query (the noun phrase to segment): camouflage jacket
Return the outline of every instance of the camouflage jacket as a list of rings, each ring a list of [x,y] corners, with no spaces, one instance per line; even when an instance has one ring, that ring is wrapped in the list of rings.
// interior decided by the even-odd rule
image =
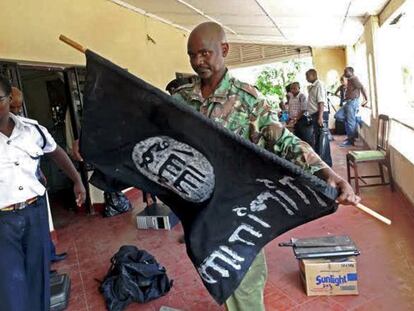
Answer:
[[[272,108],[264,98],[251,85],[238,81],[227,72],[216,89],[208,98],[204,99],[201,92],[201,79],[197,76],[193,76],[187,80],[187,83],[179,86],[171,90],[173,97],[189,105],[204,115],[214,120],[233,132],[238,134],[254,143],[263,147],[279,156],[287,159],[300,166],[306,171],[312,174],[321,169],[327,166],[319,157],[308,144],[302,141],[295,136],[278,121],[278,114],[276,109]]]

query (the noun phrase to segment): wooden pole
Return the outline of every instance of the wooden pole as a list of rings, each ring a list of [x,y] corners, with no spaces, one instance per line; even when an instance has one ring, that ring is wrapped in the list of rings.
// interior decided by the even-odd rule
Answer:
[[[87,52],[86,51],[86,48],[85,48],[80,44],[65,36],[61,34],[59,37],[60,40],[72,47],[83,53]]]
[[[354,206],[361,210],[379,220],[384,223],[388,225],[391,225],[391,220],[383,216],[369,208],[359,203],[358,204]]]

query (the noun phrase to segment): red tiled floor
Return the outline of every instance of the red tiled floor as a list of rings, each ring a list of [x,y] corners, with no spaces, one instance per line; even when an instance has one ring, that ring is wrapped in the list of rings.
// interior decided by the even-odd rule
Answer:
[[[292,230],[277,238],[266,247],[266,252],[269,274],[265,292],[265,301],[267,310],[353,310],[357,311],[378,310],[414,310],[414,221],[414,209],[401,194],[391,192],[389,187],[362,188],[363,203],[393,220],[392,226],[386,226],[353,207],[342,207],[334,214]],[[134,215],[138,212],[140,205],[140,197],[134,193],[134,212],[110,218],[103,218],[99,215],[89,216],[59,209],[53,211],[58,234],[58,251],[67,251],[70,257],[53,267],[59,271],[69,273],[72,281],[72,290],[68,311],[96,311],[105,310],[104,300],[98,291],[98,283],[96,279],[101,280],[109,267],[109,259],[123,244],[133,244],[150,252],[166,267],[169,277],[174,280],[173,288],[166,296],[146,304],[131,304],[126,311],[158,311],[162,305],[188,311],[206,311],[225,310],[211,299],[186,255],[185,247],[177,242],[182,230],[179,225],[171,231],[156,231],[136,230]],[[278,242],[295,237],[317,236],[329,234],[349,234],[360,248],[361,254],[358,258],[359,296],[307,297],[303,291],[298,273],[298,265],[290,248],[278,248]],[[341,138],[336,136],[336,141],[332,143],[334,168],[342,177],[346,175],[345,158],[346,149],[337,148]]]

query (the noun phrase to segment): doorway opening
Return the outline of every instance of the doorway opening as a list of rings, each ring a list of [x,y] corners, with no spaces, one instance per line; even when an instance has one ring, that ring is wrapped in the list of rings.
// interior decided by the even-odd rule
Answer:
[[[59,69],[53,70],[41,70],[43,69],[21,67],[19,71],[26,108],[27,117],[38,121],[41,125],[45,126],[60,147],[65,151],[70,152],[73,140],[73,131],[68,109],[70,98],[68,98],[65,85],[65,78],[63,70]],[[51,206],[52,208],[57,204],[61,205],[68,209],[75,208],[71,203],[75,201],[72,189],[73,186],[71,180],[55,165],[51,159],[46,156],[41,159],[41,171],[45,177]]]

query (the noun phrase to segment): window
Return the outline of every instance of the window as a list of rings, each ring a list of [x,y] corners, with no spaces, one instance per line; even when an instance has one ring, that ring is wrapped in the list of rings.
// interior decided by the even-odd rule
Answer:
[[[367,59],[367,47],[365,41],[360,41],[354,46],[354,51],[353,60],[351,64],[354,68],[355,74],[359,79],[366,90],[368,98],[368,105],[364,108],[360,106],[360,115],[364,123],[369,126],[371,125],[371,116],[372,112],[371,108],[375,106],[373,103],[375,99],[371,91],[374,90],[372,84],[373,80],[368,78],[370,74],[372,78],[372,72],[369,61],[372,63],[372,56],[373,55],[369,54]]]
[[[414,164],[414,144],[410,143],[414,140],[414,45],[411,38],[414,31],[414,1],[407,1],[391,20],[384,23],[378,31],[377,44],[377,72],[378,88],[377,92],[378,96],[378,113],[386,114],[395,120],[391,124],[390,144],[400,153]]]
[[[359,79],[362,84],[365,88],[367,92],[367,96],[370,97],[369,76],[368,66],[367,59],[367,50],[366,43],[364,42],[360,42],[356,44],[355,49],[355,64],[354,66],[355,74]],[[372,105],[371,100],[371,98],[369,98],[369,103],[370,107]]]
[[[414,31],[414,7],[411,2],[410,5],[405,6],[400,14],[390,22],[385,23],[380,29],[378,33],[378,81],[379,87],[378,91],[379,105],[379,113],[385,113],[398,120],[410,126],[414,126],[414,45],[411,38]]]

